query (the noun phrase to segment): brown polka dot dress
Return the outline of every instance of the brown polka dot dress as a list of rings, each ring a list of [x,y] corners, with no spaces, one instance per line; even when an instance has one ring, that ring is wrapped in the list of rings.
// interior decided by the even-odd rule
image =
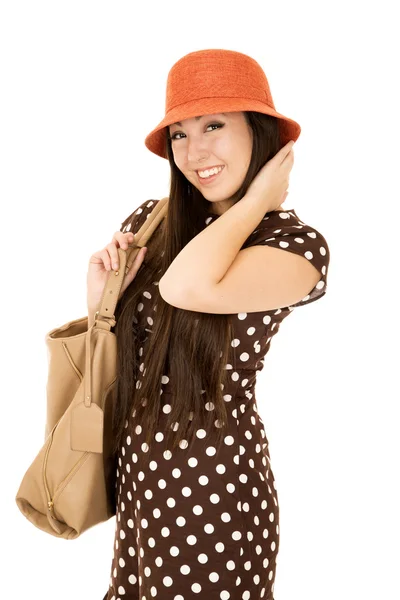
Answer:
[[[216,457],[214,443],[203,429],[198,429],[192,450],[188,453],[186,440],[182,440],[173,454],[164,448],[165,421],[171,408],[173,384],[166,373],[162,379],[161,416],[149,460],[143,461],[147,449],[142,429],[131,416],[118,457],[116,493],[117,497],[116,530],[109,589],[103,600],[186,600],[197,598],[212,600],[274,600],[273,592],[279,543],[279,511],[278,498],[264,424],[258,413],[255,388],[257,376],[263,368],[264,358],[283,320],[296,307],[305,305],[320,298],[326,293],[329,250],[326,240],[318,231],[301,221],[294,210],[268,212],[242,247],[261,244],[283,249],[306,257],[320,271],[320,280],[304,299],[291,306],[267,311],[237,314],[234,318],[234,335],[230,345],[237,361],[229,360],[226,368],[231,370],[229,384],[224,394],[228,415],[228,429],[221,449]],[[143,301],[137,306],[137,319],[151,332],[154,290],[144,290]],[[144,202],[134,213],[131,221],[123,230],[136,232],[155,206],[157,199]],[[219,216],[209,213],[205,227]],[[213,403],[208,401],[207,410],[213,410]]]

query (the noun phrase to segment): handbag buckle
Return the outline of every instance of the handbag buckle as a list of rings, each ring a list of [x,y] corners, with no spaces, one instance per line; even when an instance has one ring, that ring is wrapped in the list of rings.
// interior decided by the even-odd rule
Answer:
[[[102,316],[101,319],[98,319],[99,312],[98,309],[95,313],[94,318],[94,324],[100,320],[102,321],[106,321],[107,323],[111,324],[111,327],[114,327],[116,325],[116,321],[114,315],[112,317]]]

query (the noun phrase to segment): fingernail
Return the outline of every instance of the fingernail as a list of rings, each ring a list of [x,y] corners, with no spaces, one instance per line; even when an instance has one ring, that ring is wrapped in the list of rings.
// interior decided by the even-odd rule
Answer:
[[[113,269],[116,270],[117,270],[118,266],[118,264],[117,263],[113,263]]]

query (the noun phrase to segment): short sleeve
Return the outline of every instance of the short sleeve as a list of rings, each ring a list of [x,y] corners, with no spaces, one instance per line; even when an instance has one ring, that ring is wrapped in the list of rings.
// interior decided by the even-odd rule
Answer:
[[[134,234],[136,234],[159,201],[160,200],[147,200],[140,205],[140,206],[136,208],[134,212],[129,215],[121,224],[120,231],[124,233],[131,232]]]
[[[287,307],[294,308],[308,304],[324,296],[327,290],[327,280],[330,257],[329,247],[325,238],[318,230],[300,220],[294,210],[287,211],[269,211],[263,219],[260,224],[247,239],[243,247],[248,247],[256,245],[267,245],[303,256],[311,262],[320,273],[320,279],[315,286],[302,300]]]

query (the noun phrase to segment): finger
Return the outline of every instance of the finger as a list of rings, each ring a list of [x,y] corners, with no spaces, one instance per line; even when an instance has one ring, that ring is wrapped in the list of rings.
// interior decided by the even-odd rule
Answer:
[[[107,271],[110,271],[112,268],[112,257],[108,251],[108,250],[105,249],[104,252],[104,266]]]
[[[106,249],[110,257],[110,261],[111,267],[115,270],[117,270],[119,265],[119,259],[117,247],[115,243],[111,243],[107,245],[105,249]]]
[[[135,237],[135,235],[134,234],[130,232],[127,232],[123,234],[125,237],[125,241],[127,241],[129,245],[130,244],[134,241]]]
[[[289,154],[293,153],[293,147],[295,142],[292,140],[290,140],[282,149],[281,151],[284,156],[291,155]]]
[[[280,151],[275,155],[275,157],[279,166],[285,163],[291,155],[292,151],[292,142],[289,142],[289,143],[282,147]]]
[[[284,164],[289,168],[293,168],[292,167],[294,163],[294,152],[292,148],[284,157],[281,163],[281,165]]]
[[[110,262],[110,257],[108,253],[105,249],[104,249],[94,253],[91,257],[89,262],[92,264],[96,264],[100,265],[101,264],[106,270],[110,270],[111,268]]]
[[[111,269],[117,270],[115,269],[113,265],[118,263],[118,252],[117,248],[115,244],[107,244],[107,245],[104,249],[104,266],[107,271],[111,271]]]
[[[142,262],[147,251],[147,247],[142,247],[139,251],[136,255],[136,256],[132,264],[131,269],[135,266],[136,267],[137,264],[137,271],[139,269],[141,262]],[[112,267],[114,270],[118,270],[119,266],[119,257],[117,254],[117,258],[116,260],[112,259]],[[128,273],[130,272],[129,270]]]
[[[127,248],[128,244],[133,242],[134,237],[133,233],[129,232],[124,232],[118,231],[116,232],[115,232],[111,241],[112,243],[116,243],[117,248],[119,244],[119,246],[124,248],[125,249]]]

